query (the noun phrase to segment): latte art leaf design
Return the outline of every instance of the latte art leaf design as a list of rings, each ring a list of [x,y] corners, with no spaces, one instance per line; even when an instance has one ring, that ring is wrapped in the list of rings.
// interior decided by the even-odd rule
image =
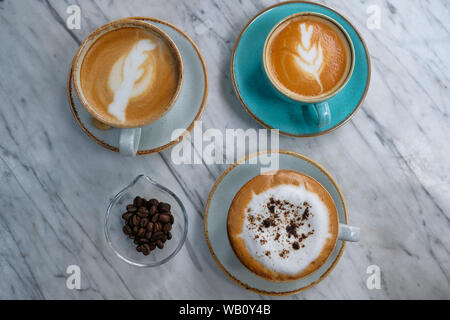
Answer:
[[[123,64],[122,70],[117,70],[121,75],[122,77],[120,85],[116,88],[113,102],[108,107],[108,112],[113,115],[122,122],[125,122],[126,118],[125,112],[130,99],[133,97],[133,90],[134,92],[136,82],[144,75],[144,69],[142,65],[148,57],[148,53],[156,48],[156,44],[146,38],[145,40],[141,40],[136,43],[128,55],[127,55]],[[110,75],[110,83],[115,83],[118,76],[114,67]],[[122,58],[117,63],[120,67],[120,61]]]
[[[320,42],[313,44],[311,40],[313,33],[314,28],[310,25],[308,28],[304,22],[300,26],[301,42],[297,46],[297,51],[295,54],[295,59],[296,63],[300,66],[302,70],[312,75],[319,85],[322,93],[323,87],[320,78],[321,67],[323,63],[323,51]]]

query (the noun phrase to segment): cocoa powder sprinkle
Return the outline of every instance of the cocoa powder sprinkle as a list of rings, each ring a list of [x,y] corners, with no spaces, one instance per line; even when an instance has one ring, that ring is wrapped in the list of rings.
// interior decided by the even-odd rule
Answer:
[[[258,240],[262,246],[271,241],[278,242],[283,245],[283,249],[278,253],[281,258],[287,258],[292,250],[299,250],[305,247],[303,243],[307,238],[314,234],[315,230],[311,228],[311,224],[307,222],[313,213],[311,205],[306,201],[301,205],[295,205],[286,200],[279,200],[272,197],[263,206],[262,210],[258,212],[247,210],[248,214],[247,218],[248,222],[247,228],[255,232],[254,240]],[[262,254],[270,258],[271,251],[266,251]]]

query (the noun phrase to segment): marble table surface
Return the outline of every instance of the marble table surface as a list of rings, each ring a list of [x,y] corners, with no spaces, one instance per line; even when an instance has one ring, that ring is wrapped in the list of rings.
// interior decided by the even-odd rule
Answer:
[[[228,165],[174,165],[170,149],[157,154],[135,158],[127,158],[102,148],[89,139],[79,128],[70,112],[66,96],[66,77],[71,60],[81,41],[98,26],[117,18],[136,15],[155,17],[165,20],[181,28],[196,42],[205,58],[210,80],[209,97],[203,118],[203,128],[261,128],[244,110],[234,94],[230,78],[229,65],[234,42],[247,21],[263,9],[276,2],[272,0],[93,0],[0,0],[0,298],[43,299],[270,299],[245,290],[231,282],[219,269],[209,253],[203,233],[203,211],[211,186]],[[316,138],[300,139],[280,136],[280,148],[296,151],[312,158],[327,168],[339,183],[347,200],[351,224],[361,226],[362,238],[360,243],[347,245],[341,260],[330,276],[315,287],[284,299],[450,299],[450,86],[448,54],[450,50],[450,3],[446,0],[421,1],[417,0],[328,0],[320,2],[339,11],[358,27],[369,48],[373,64],[371,88],[362,107],[349,123],[333,133]],[[136,269],[118,260],[107,246],[102,229],[105,209],[112,195],[139,173],[145,173],[169,186],[179,194],[187,209],[190,221],[188,239],[181,252],[171,261],[158,269]],[[81,6],[81,30],[66,29],[67,7],[73,4]],[[70,264],[81,267],[81,290],[70,290],[66,288],[67,268]],[[381,269],[381,289],[369,290],[366,285],[367,267],[375,264]],[[372,28],[369,18],[379,11],[380,29]]]

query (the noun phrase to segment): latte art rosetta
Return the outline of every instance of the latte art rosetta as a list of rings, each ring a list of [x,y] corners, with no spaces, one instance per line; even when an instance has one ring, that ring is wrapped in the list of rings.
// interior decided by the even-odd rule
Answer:
[[[109,87],[115,93],[113,102],[108,107],[108,112],[113,115],[122,122],[126,122],[126,114],[125,112],[130,99],[135,97],[142,93],[148,88],[151,83],[152,71],[152,66],[148,65],[144,67],[143,64],[148,57],[148,52],[154,50],[157,45],[150,40],[147,39],[138,41],[127,56],[123,56],[114,64],[109,77]]]
[[[352,55],[351,48],[346,36],[340,28],[332,22],[319,16],[305,14],[293,17],[281,23],[273,32],[268,39],[265,51],[265,56],[269,77],[274,81],[278,88],[299,100],[319,99],[335,92],[345,81],[350,72]]]
[[[181,87],[182,81],[182,60],[174,44],[156,31],[139,26],[128,26],[104,33],[94,42],[87,51],[83,61],[80,73],[80,80],[83,93],[90,106],[101,121],[115,127],[136,127],[148,124],[161,118],[171,107]]]
[[[300,24],[301,42],[297,47],[298,56],[295,57],[295,59],[300,68],[307,73],[312,75],[320,86],[322,93],[323,87],[319,76],[320,76],[321,69],[323,62],[323,51],[320,42],[311,45],[311,39],[314,29],[311,25],[307,28],[305,23]]]

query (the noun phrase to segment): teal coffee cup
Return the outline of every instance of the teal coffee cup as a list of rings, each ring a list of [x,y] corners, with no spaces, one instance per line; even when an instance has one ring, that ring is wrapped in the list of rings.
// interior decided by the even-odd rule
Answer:
[[[314,115],[319,127],[326,127],[331,123],[333,115],[330,111],[329,100],[336,95],[345,87],[352,76],[355,64],[355,50],[351,39],[347,32],[338,22],[324,14],[309,12],[300,12],[289,16],[279,22],[269,33],[264,44],[263,55],[263,64],[264,72],[273,89],[281,99],[296,102],[301,107],[305,108]]]

